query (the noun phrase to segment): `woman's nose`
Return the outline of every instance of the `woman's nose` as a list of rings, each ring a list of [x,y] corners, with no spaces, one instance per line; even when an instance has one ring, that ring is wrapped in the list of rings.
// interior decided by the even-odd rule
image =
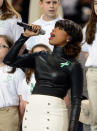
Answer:
[[[52,32],[55,32],[55,29],[53,29]]]

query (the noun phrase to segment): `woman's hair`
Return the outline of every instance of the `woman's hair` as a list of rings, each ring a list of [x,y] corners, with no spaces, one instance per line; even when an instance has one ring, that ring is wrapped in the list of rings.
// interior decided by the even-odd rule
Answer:
[[[0,35],[0,38],[3,38],[7,45],[8,45],[9,49],[11,48],[14,43],[13,40],[9,37],[5,35]],[[10,73],[14,73],[16,70],[17,69],[13,67],[11,71],[7,72]]]
[[[39,48],[44,48],[46,51],[51,52],[50,48],[47,46],[43,44],[37,44],[39,45],[35,45],[30,51],[30,53],[33,53],[34,51],[34,49],[38,48],[41,47]],[[33,69],[29,69],[27,68],[25,72],[26,78],[26,82],[29,83],[31,78],[32,72],[33,74]]]
[[[96,27],[97,19],[97,15],[95,14],[94,7],[94,0],[93,0],[92,4],[92,8],[90,17],[89,21],[87,25],[86,34],[86,41],[88,44],[92,44],[93,40],[95,39]]]
[[[5,20],[9,18],[13,18],[11,17],[16,16],[16,18],[19,18],[20,17],[19,13],[15,11],[15,10],[8,1],[9,0],[3,0],[3,4],[1,8],[0,9],[2,12],[1,20]]]
[[[70,37],[70,39],[66,46],[64,46],[64,51],[66,56],[69,57],[77,57],[79,54],[81,50],[81,43],[83,38],[82,31],[81,27],[79,25],[72,21],[67,19],[63,20],[60,20],[56,22],[55,27],[55,28],[58,27],[63,30],[67,32],[67,33]]]

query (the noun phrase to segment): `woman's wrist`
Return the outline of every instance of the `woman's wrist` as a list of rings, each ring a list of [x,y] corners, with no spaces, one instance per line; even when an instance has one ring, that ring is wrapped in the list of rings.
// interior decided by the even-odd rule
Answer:
[[[22,35],[25,37],[27,37],[27,38],[31,36],[28,36],[28,33],[24,32]]]

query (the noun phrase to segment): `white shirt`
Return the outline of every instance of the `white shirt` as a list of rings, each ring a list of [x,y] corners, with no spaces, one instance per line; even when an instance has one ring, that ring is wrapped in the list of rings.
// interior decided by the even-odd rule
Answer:
[[[97,32],[95,35],[95,39],[91,45],[88,45],[85,41],[82,47],[82,51],[88,52],[89,54],[89,55],[86,61],[85,66],[88,67],[97,67]],[[84,40],[85,40],[86,34],[85,35],[86,30],[86,26],[83,31]]]
[[[0,108],[10,106],[18,106],[19,104],[19,95],[21,95],[23,93],[21,89],[22,80],[24,79],[24,74],[22,70],[21,69],[17,69],[15,73],[8,73],[8,70],[9,72],[12,68],[8,66],[2,66],[4,67],[0,67]]]
[[[23,94],[22,95],[22,99],[25,101],[29,100],[28,99],[31,94],[31,92],[32,92],[36,82],[34,74],[32,74],[31,78],[29,83],[27,85],[26,78],[23,79],[22,86]]]
[[[41,18],[34,22],[33,24],[38,25],[40,25],[42,29],[46,32],[45,35],[41,35],[30,37],[26,42],[26,46],[28,50],[32,50],[30,49],[37,44],[44,44],[48,46],[50,48],[51,48],[52,51],[53,47],[53,46],[49,44],[49,40],[50,34],[52,30],[52,28],[53,30],[56,22],[57,21],[63,19],[59,16],[55,19],[51,21],[47,21],[43,20],[42,16],[43,17],[42,15]]]
[[[82,31],[83,33],[83,38],[82,45],[83,43],[82,48],[83,53],[84,52],[88,52],[90,46],[91,45],[87,44],[86,39],[86,26],[85,26]]]
[[[18,24],[17,26],[17,22],[20,22],[22,20],[18,18],[18,19],[14,17],[12,18],[11,18],[4,20],[0,20],[0,35],[6,35],[10,37],[14,42],[20,37],[21,33],[23,33],[24,32],[22,26],[21,28]]]

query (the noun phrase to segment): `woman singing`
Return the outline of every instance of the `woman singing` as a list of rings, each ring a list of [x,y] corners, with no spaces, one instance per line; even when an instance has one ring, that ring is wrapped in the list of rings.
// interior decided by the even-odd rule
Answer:
[[[13,46],[6,56],[4,60],[4,63],[14,67],[19,67],[30,68],[34,69],[35,76],[36,80],[36,83],[31,96],[28,101],[33,98],[32,103],[28,104],[27,104],[23,122],[23,131],[43,131],[47,130],[54,131],[76,131],[78,121],[80,112],[81,99],[83,87],[83,73],[82,68],[80,64],[76,59],[78,56],[81,50],[82,32],[80,26],[73,22],[69,20],[60,20],[56,22],[55,27],[52,31],[51,33],[51,37],[49,39],[49,43],[54,46],[53,52],[51,53],[46,52],[48,51],[42,51],[35,53],[22,55],[18,55],[18,53],[21,48],[25,42],[30,36],[34,36],[38,35],[40,31],[40,27],[32,24],[32,28],[37,32],[35,33],[28,30],[27,30],[23,33],[19,39]],[[66,96],[69,89],[71,89],[71,107],[70,122],[68,122],[68,113],[65,102],[63,99]],[[26,109],[30,106],[31,106],[30,110]]]

